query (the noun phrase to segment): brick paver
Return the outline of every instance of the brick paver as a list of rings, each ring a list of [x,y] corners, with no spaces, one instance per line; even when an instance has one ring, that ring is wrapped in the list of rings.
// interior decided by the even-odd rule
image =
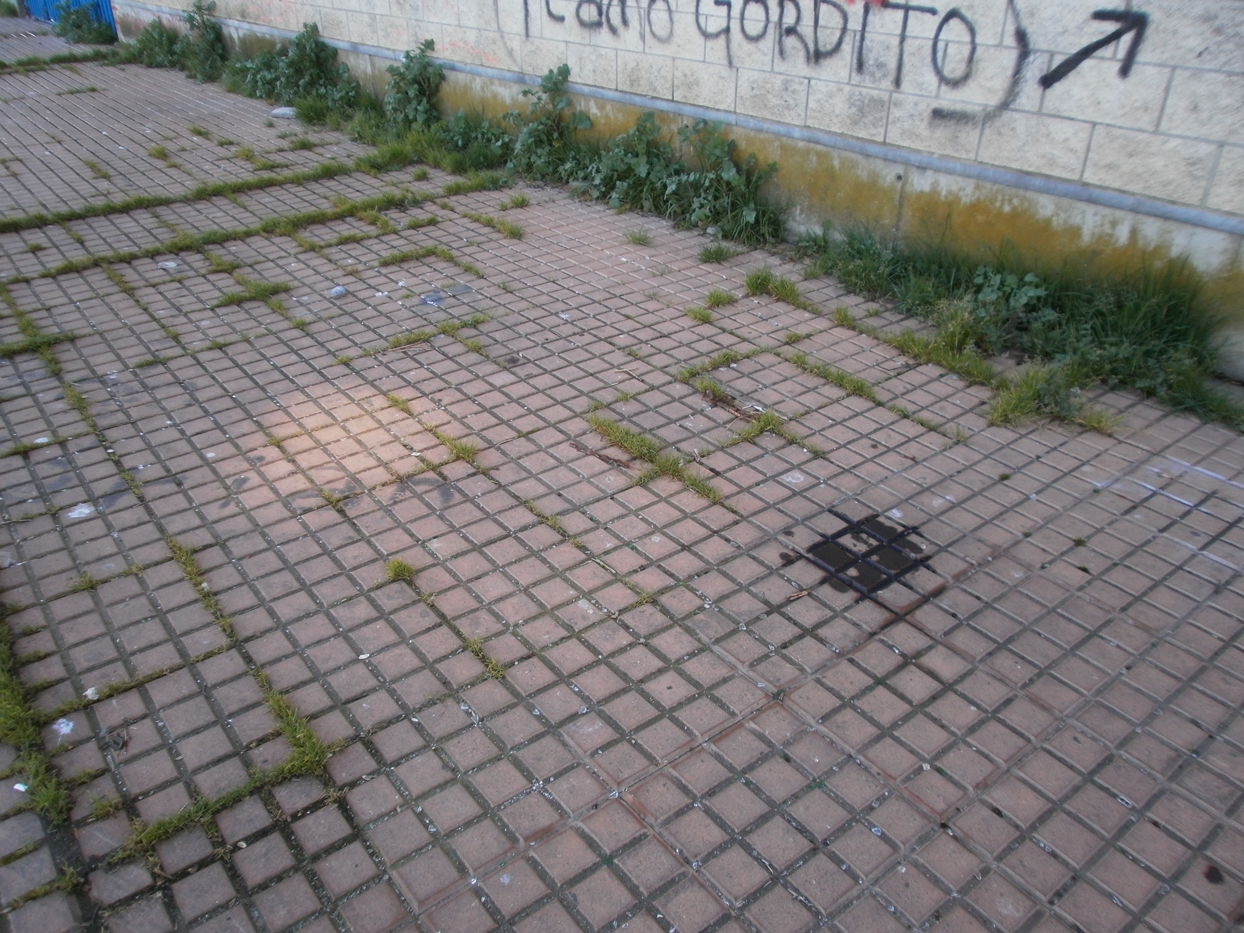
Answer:
[[[0,235],[6,306],[0,374],[2,584],[19,677],[73,811],[56,826],[30,812],[23,761],[1,750],[0,926],[12,930],[492,930],[1075,930],[1180,933],[1238,924],[1244,888],[1244,775],[1240,437],[1118,393],[1097,393],[1121,418],[1111,437],[1044,422],[1013,429],[988,425],[989,393],[833,321],[840,305],[890,330],[916,325],[774,255],[747,251],[719,265],[699,261],[705,235],[577,200],[561,189],[519,184],[531,203],[504,213],[525,235],[511,240],[467,215],[498,213],[509,192],[442,193],[444,173],[349,174],[208,197],[200,185],[296,172],[363,151],[337,134],[311,132],[317,147],[290,151],[262,105],[162,72],[82,64],[0,77],[13,104],[2,135],[4,215],[76,210],[145,193],[168,201]],[[712,497],[610,445],[588,421],[603,418],[665,444]],[[763,267],[798,280],[814,312],[744,294],[744,274]],[[398,194],[406,203],[288,228],[263,221]],[[300,721],[333,747],[324,773],[299,773],[290,761]],[[867,379],[880,405],[814,375],[810,361]],[[0,59],[49,53],[49,38],[11,37],[0,37]],[[716,287],[740,297],[697,324],[683,313]],[[147,847],[142,830],[186,812],[200,817]],[[789,434],[738,435],[771,410]],[[64,336],[40,356],[29,334]],[[267,302],[238,293],[275,282]],[[292,703],[283,720],[265,687]]]

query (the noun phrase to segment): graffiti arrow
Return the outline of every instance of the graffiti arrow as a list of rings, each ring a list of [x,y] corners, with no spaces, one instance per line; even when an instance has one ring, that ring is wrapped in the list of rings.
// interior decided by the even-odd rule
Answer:
[[[1094,20],[1121,23],[1120,27],[1104,37],[1081,48],[1037,80],[1040,85],[1047,89],[1061,81],[1099,50],[1121,39],[1130,32],[1135,33],[1127,49],[1119,70],[1119,76],[1125,78],[1129,75],[1148,23],[1148,15],[1142,12],[1119,10],[1097,10],[1091,15]]]

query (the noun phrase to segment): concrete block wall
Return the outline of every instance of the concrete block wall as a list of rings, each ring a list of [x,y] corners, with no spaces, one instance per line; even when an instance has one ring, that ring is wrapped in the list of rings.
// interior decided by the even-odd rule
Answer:
[[[389,61],[429,37],[451,70],[446,93],[456,104],[482,95],[508,104],[522,82],[567,62],[587,108],[603,126],[621,129],[648,105],[674,123],[706,110],[722,118],[764,158],[779,159],[779,181],[800,225],[861,219],[903,233],[943,235],[987,253],[1005,240],[1059,258],[1149,263],[1182,254],[1203,271],[1244,322],[1244,0],[1009,0],[438,0],[217,0],[216,13],[234,33],[293,34],[307,21],[381,78]],[[112,0],[122,31],[154,16],[175,17],[191,0]]]
[[[444,59],[535,75],[566,62],[576,83],[774,121],[1235,214],[1244,214],[1244,3],[1239,0],[1129,0],[1103,10],[1103,0],[723,0],[328,0],[322,2],[218,0],[217,14],[226,19],[292,31],[313,20],[328,39],[400,51],[431,37]],[[118,8],[151,6],[120,2]]]

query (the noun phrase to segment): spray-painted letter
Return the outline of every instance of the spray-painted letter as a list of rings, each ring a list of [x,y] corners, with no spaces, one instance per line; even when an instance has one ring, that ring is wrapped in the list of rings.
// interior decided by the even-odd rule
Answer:
[[[813,29],[814,39],[813,62],[818,63],[834,55],[841,49],[847,33],[848,17],[846,9],[839,3],[834,0],[814,0]],[[827,6],[833,8],[841,18],[841,22],[836,41],[827,50],[821,47],[821,6]],[[865,7],[865,16],[868,14]]]
[[[933,69],[942,83],[952,88],[957,88],[966,82],[971,76],[977,46],[975,25],[957,8],[953,8],[944,15],[934,34],[932,45],[932,59]],[[953,20],[959,20],[967,29],[969,44],[967,59],[961,74],[953,77],[945,72],[945,53],[944,49],[939,60],[939,51],[943,30]]]
[[[798,0],[778,0],[777,52],[780,58],[784,60],[786,56],[785,45],[786,39],[792,37],[796,39],[803,48],[806,62],[811,62],[811,52],[807,42],[799,31],[802,13]],[[786,10],[788,5],[794,8],[794,18],[792,23],[786,24]]]

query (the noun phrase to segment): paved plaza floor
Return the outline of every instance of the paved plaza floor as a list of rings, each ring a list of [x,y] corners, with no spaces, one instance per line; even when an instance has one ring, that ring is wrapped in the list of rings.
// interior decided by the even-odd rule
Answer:
[[[1121,393],[1098,393],[1119,420],[1111,436],[1047,422],[991,427],[989,391],[905,356],[874,334],[917,325],[776,254],[746,250],[719,264],[700,259],[709,237],[533,184],[483,191],[436,170],[367,174],[352,167],[365,146],[269,116],[269,105],[143,67],[73,64],[0,72],[0,215],[19,229],[0,234],[0,584],[11,641],[0,691],[0,844],[0,929],[13,933],[215,931],[663,931],[1031,933],[1208,933],[1238,925],[1244,888],[1243,438]],[[25,21],[8,21],[0,60],[63,50]],[[798,283],[806,309],[745,291],[744,276],[762,268]]]

